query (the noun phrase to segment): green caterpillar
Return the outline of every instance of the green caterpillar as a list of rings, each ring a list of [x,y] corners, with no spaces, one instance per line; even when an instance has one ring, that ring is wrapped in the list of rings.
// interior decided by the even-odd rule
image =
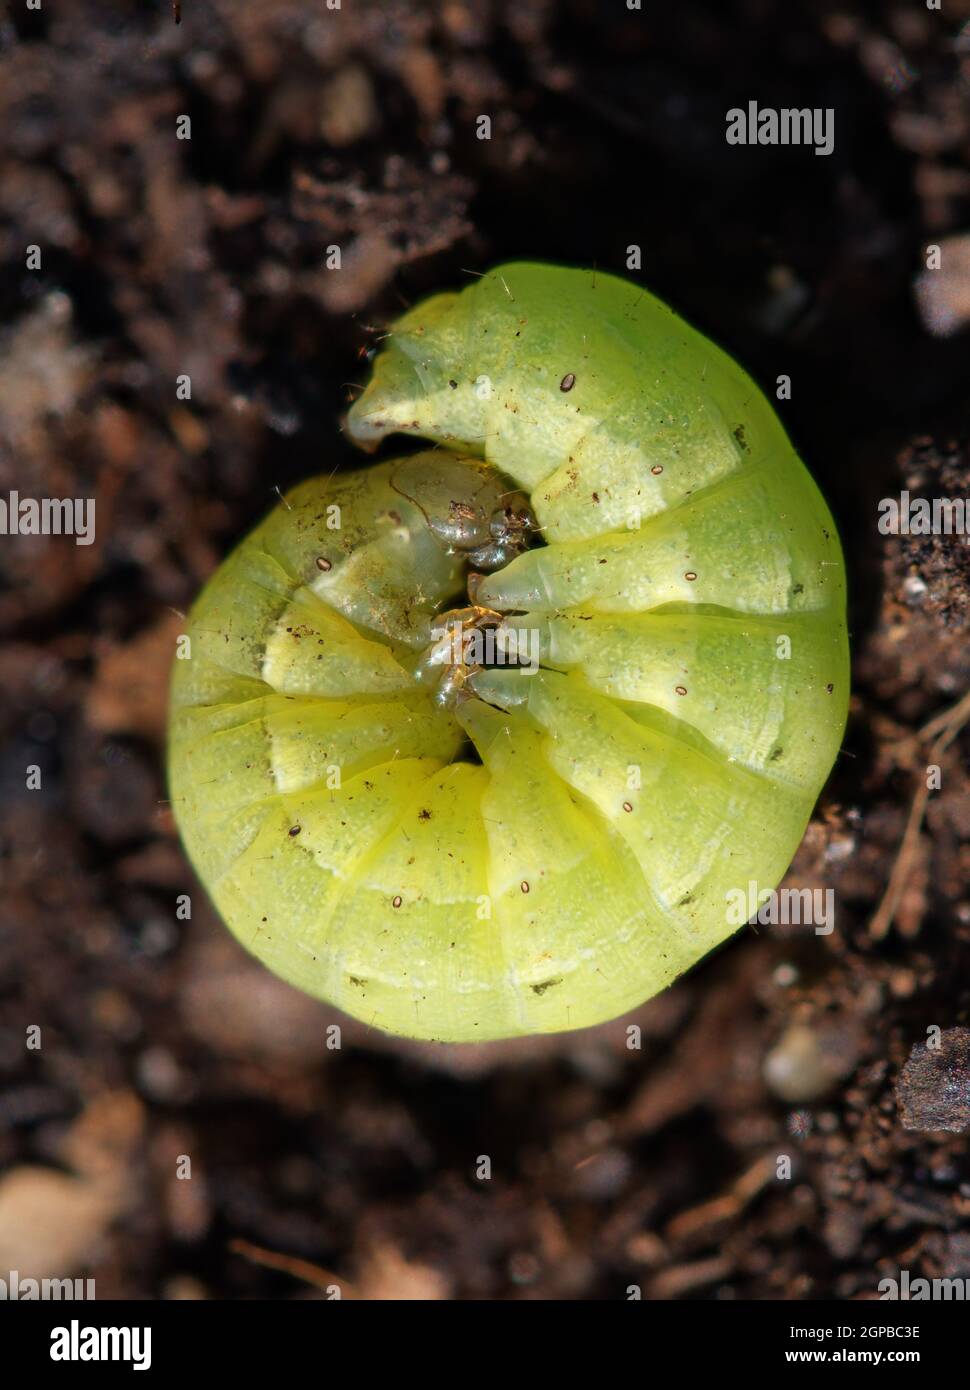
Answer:
[[[849,698],[844,565],[831,515],[764,396],[736,363],[639,286],[605,274],[525,262],[499,267],[460,292],[435,295],[398,321],[346,428],[365,449],[391,434],[414,435],[438,447],[299,485],[220,567],[191,611],[189,659],[174,663],[169,768],[172,800],[187,853],[229,927],[272,971],[392,1034],[459,1042],[576,1028],[613,1018],[658,992],[735,930],[725,906],[732,891],[775,887],[788,867],[841,741]]]

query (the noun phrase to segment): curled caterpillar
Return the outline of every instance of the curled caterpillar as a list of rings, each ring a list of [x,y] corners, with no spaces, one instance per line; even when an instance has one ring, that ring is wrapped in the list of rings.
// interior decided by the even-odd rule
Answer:
[[[369,450],[393,433],[424,439],[421,452],[299,485],[220,566],[190,614],[191,659],[174,663],[169,782],[179,827],[192,862],[229,927],[272,971],[371,1024],[399,1035],[462,1041],[577,1028],[618,1016],[660,990],[735,930],[725,905],[732,890],[773,889],[787,869],[841,741],[849,698],[844,565],[828,509],[764,396],[737,364],[648,293],[620,278],[546,265],[512,264],[415,307],[398,322],[346,424],[351,438]]]

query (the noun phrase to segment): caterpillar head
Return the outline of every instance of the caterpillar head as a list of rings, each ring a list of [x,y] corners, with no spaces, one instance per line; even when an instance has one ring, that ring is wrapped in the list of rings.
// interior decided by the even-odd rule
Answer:
[[[391,475],[391,486],[420,509],[431,531],[451,553],[462,552],[474,570],[488,572],[501,568],[527,548],[536,532],[536,521],[527,494],[506,485],[497,471],[477,459],[443,454],[429,459],[425,453],[403,461]]]

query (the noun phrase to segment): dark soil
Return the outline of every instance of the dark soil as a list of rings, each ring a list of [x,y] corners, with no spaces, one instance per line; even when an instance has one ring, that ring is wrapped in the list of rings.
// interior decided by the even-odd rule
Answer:
[[[970,1275],[968,1166],[970,962],[970,730],[930,719],[957,705],[970,687],[970,553],[963,538],[881,535],[879,498],[970,497],[970,27],[970,5],[730,0],[628,8],[585,0],[450,0],[440,3],[183,0],[181,25],[161,1],[75,0],[0,17],[0,495],[97,498],[97,541],[0,536],[2,891],[0,895],[0,1269],[93,1273],[100,1297],[325,1297],[328,1284],[357,1297],[621,1298],[636,1284],[648,1298],[870,1298],[884,1274]],[[194,884],[175,837],[162,771],[167,674],[180,617],[220,558],[289,484],[352,461],[337,424],[377,331],[406,304],[506,258],[555,259],[624,272],[628,245],[642,246],[641,280],[739,358],[771,392],[781,372],[794,382],[782,416],[835,511],[849,561],[855,690],[845,746],[788,882],[836,890],[836,930],[749,929],[636,1016],[644,1046],[629,1051],[625,1021],[589,1033],[464,1049],[402,1044],[350,1023],[276,981],[237,948]],[[835,109],[835,152],[726,146],[725,111],[748,103]],[[907,819],[931,764],[941,775],[900,856]],[[927,242],[943,246],[940,280],[921,280]],[[328,1050],[326,1024],[343,1022],[343,1049]],[[339,275],[323,268],[332,244],[344,251]],[[179,374],[192,376],[192,400],[175,399]],[[190,892],[192,920],[177,919],[177,895]],[[191,116],[191,141],[174,139],[178,116]],[[478,115],[491,115],[492,140],[476,139]],[[28,246],[42,247],[42,268],[25,269]]]

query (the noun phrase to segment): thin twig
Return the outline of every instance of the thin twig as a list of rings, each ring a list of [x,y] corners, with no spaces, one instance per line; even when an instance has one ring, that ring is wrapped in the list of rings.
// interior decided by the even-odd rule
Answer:
[[[917,856],[919,841],[926,809],[929,799],[930,789],[925,774],[917,788],[910,810],[904,834],[885,893],[870,923],[870,936],[877,941],[883,939],[890,929]],[[920,740],[933,739],[929,752],[928,764],[938,764],[942,755],[970,719],[970,690],[957,703],[933,718],[918,732]]]
[[[306,1260],[271,1251],[238,1237],[229,1242],[230,1250],[253,1263],[267,1268],[283,1272],[325,1291],[335,1286],[340,1289],[342,1297],[350,1293],[349,1285],[330,1272]]]

